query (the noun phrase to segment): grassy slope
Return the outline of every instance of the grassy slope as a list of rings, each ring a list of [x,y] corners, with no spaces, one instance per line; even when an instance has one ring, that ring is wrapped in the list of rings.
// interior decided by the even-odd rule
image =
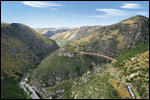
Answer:
[[[20,87],[18,84],[20,79],[27,70],[34,67],[35,66],[31,66],[37,62],[32,62],[33,59],[38,59],[39,57],[40,56],[36,55],[32,49],[29,49],[28,44],[27,44],[21,40],[14,36],[15,32],[19,32],[21,31],[21,29],[25,30],[26,34],[31,35],[35,35],[36,37],[37,38],[43,40],[45,44],[49,44],[50,45],[54,43],[55,42],[42,36],[38,34],[38,33],[31,29],[29,27],[22,24],[19,24],[19,28],[20,27],[18,31],[14,27],[14,30],[11,25],[7,23],[1,23],[1,29],[6,29],[6,31],[1,31],[1,87],[2,85],[1,92],[1,96],[2,98],[15,99],[28,98],[28,97]],[[14,32],[11,33],[10,30]]]
[[[132,85],[134,89],[135,94],[138,99],[145,99],[149,98],[148,93],[149,95],[149,43],[144,43],[146,44],[140,45],[137,47],[133,49],[129,50],[122,54],[117,57],[118,61],[118,62],[113,65],[117,68],[117,69],[122,70],[122,75],[121,73],[120,78],[126,82],[127,83],[133,84]],[[132,77],[130,76],[135,75]]]
[[[2,85],[1,90],[1,99],[19,99],[17,98],[22,99],[31,99],[24,91],[22,88],[20,88],[18,81],[17,81],[12,78],[6,77],[2,80],[1,85]]]
[[[25,70],[26,66],[30,64],[29,60],[27,59],[32,59],[32,56],[35,56],[33,52],[34,51],[29,51],[28,52],[27,47],[23,42],[12,36],[8,36],[7,34],[2,33],[1,42],[1,75],[1,87],[2,85],[1,92],[1,98],[10,99],[16,99],[20,98],[25,99],[29,97],[24,93],[23,89],[20,88],[19,83],[18,85],[19,80],[23,75],[22,71]],[[25,52],[19,52],[13,55],[11,52],[11,50],[18,50],[27,51]],[[2,24],[1,23],[2,27],[6,27],[10,25],[8,24]],[[8,49],[10,50],[7,50]],[[27,56],[24,56],[25,55]]]
[[[138,47],[129,50],[121,54],[117,57],[118,62],[113,64],[107,64],[103,66],[99,66],[91,71],[89,75],[88,75],[85,77],[89,80],[88,81],[82,84],[82,79],[85,75],[81,76],[83,77],[78,78],[73,81],[72,80],[64,81],[65,82],[59,84],[56,86],[47,88],[48,94],[49,92],[51,93],[56,92],[59,90],[64,90],[66,91],[57,98],[72,98],[76,99],[74,98],[84,99],[82,98],[92,99],[101,98],[110,99],[115,98],[113,99],[122,98],[130,98],[128,91],[125,86],[125,83],[131,83],[131,84],[133,87],[133,91],[135,94],[137,99],[138,98],[150,98],[148,97],[149,89],[148,90],[149,82],[149,49],[149,43],[145,43],[145,44],[137,46]],[[140,73],[139,74],[130,79],[129,76],[137,71]],[[103,68],[106,69],[102,72],[98,72],[97,74],[96,69],[99,68]],[[132,57],[138,57],[135,59],[141,59],[140,61],[135,60],[131,60]],[[66,85],[63,83],[67,83]],[[121,81],[122,79],[123,81],[123,82]],[[63,84],[63,89],[62,87]],[[128,63],[128,67],[127,65]]]
[[[68,98],[81,99],[85,98],[83,99],[111,99],[109,98],[114,99],[119,99],[120,97],[117,92],[115,88],[108,82],[110,76],[109,73],[102,72],[101,74],[93,72],[90,73],[93,75],[89,76],[86,77],[90,77],[89,80],[90,81],[85,82],[84,83],[80,85],[81,84],[78,84],[72,88],[68,91],[64,93],[61,97],[62,98]],[[78,83],[82,82],[82,78],[81,76],[80,80],[77,81],[77,83]],[[115,92],[115,94],[112,93]]]
[[[40,84],[45,83],[47,83],[49,81],[48,77],[51,77],[52,73],[55,72],[56,72],[56,76],[64,80],[68,80],[69,78],[69,74],[73,75],[72,76],[72,78],[76,78],[74,77],[80,76],[88,70],[90,70],[92,65],[89,63],[84,63],[87,61],[85,57],[85,56],[78,55],[77,53],[71,50],[71,48],[67,49],[67,50],[57,51],[53,53],[49,56],[45,58],[37,68],[33,71],[32,76],[32,82],[36,84],[36,85],[40,83]],[[73,57],[70,57],[61,55],[61,54],[65,54],[63,53],[68,53],[73,54]],[[74,75],[75,72],[78,75],[76,76]],[[42,83],[41,83],[38,81],[42,81]],[[61,69],[60,71],[60,67],[61,65]],[[50,75],[48,76],[44,76],[46,75]],[[43,75],[44,72],[45,75]],[[59,55],[61,56],[58,56]],[[37,80],[34,80],[35,79]]]

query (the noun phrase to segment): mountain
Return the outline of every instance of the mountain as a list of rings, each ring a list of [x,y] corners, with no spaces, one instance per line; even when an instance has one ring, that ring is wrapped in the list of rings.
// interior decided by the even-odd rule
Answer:
[[[74,29],[72,28],[34,28],[34,30],[46,37],[49,38],[54,35],[60,33],[68,31]]]
[[[123,52],[130,50],[128,49],[133,49],[132,52],[127,53],[129,57],[128,57],[128,59],[123,59],[126,60],[131,65],[132,65],[136,62],[130,63],[130,62],[129,58],[131,59],[131,55],[136,53],[136,51],[138,51],[139,55],[144,48],[140,49],[138,49],[138,46],[145,47],[148,51],[149,45],[149,18],[142,16],[138,15],[122,21],[118,23],[112,25],[104,26],[91,27],[91,31],[88,27],[83,37],[78,40],[77,40],[66,45],[53,53],[44,59],[41,63],[30,75],[30,80],[31,78],[30,84],[36,87],[41,96],[44,98],[94,98],[92,97],[82,97],[89,93],[86,86],[89,86],[94,85],[94,81],[99,82],[99,77],[95,76],[94,78],[90,78],[91,82],[92,83],[87,83],[87,85],[76,86],[72,85],[75,80],[77,80],[88,71],[92,71],[93,68],[97,68],[97,66],[103,67],[101,66],[111,61],[105,59],[91,56],[83,55],[80,54],[80,52],[87,52],[99,54],[107,56],[113,58],[117,58],[117,56],[122,55],[122,57],[126,57]],[[112,84],[116,81],[110,80],[109,82],[105,82],[107,81],[113,77],[116,79],[115,75],[109,76],[113,73],[108,69],[111,68],[110,69],[117,66],[113,65],[108,65],[112,67],[108,67],[108,68],[106,64],[106,72],[104,75],[100,76],[100,80],[102,80],[102,84],[95,83],[96,88],[99,84],[103,88],[102,90],[107,92],[103,97],[95,96],[97,98],[127,98],[121,95],[125,93],[118,90],[121,88],[117,88],[115,84]],[[132,70],[130,73],[130,67],[125,69],[121,68],[127,71],[122,75],[127,75],[124,77],[131,75],[132,77]],[[140,89],[136,87],[138,93],[136,94],[140,94],[139,98],[144,98],[143,94],[139,93]],[[119,67],[124,66],[125,62],[122,65],[121,62],[117,62],[119,63],[118,68],[114,70],[117,72]],[[51,89],[56,92],[55,93],[51,92],[49,92],[53,94],[46,93],[47,89]],[[145,69],[145,67],[141,73],[147,73]],[[146,56],[147,52],[143,53],[145,54],[141,54],[142,55]],[[71,39],[70,40],[74,39],[74,35],[73,35]],[[77,84],[81,81],[78,81],[74,83]],[[140,56],[142,60],[144,56]],[[67,36],[71,35],[68,32],[69,35],[64,34]],[[67,91],[64,90],[64,88],[67,88]],[[59,97],[63,92],[64,94]],[[130,74],[127,74],[129,70]],[[143,63],[148,63],[147,61]],[[114,91],[113,93],[109,91]],[[77,33],[73,33],[71,34],[76,34]],[[103,87],[106,85],[106,88]],[[148,59],[148,55],[146,59]],[[146,82],[146,86],[147,88],[147,84]],[[65,85],[63,84],[67,84],[67,86]],[[95,89],[95,91],[97,90],[99,89]],[[94,95],[98,95],[97,93]],[[137,48],[135,49],[132,48]],[[129,94],[127,97],[128,98]]]
[[[78,28],[77,28],[64,32],[59,33],[52,36],[51,39],[55,40],[60,47],[62,47],[67,44],[77,40],[81,40],[80,39],[87,36],[91,34],[94,34],[94,32],[92,31],[97,30],[102,26],[83,26]]]
[[[147,20],[150,20],[146,18],[146,17],[139,15],[137,15],[137,16],[129,18],[130,19],[126,19],[118,23],[113,25],[107,26],[107,30],[106,28],[105,30],[106,26],[102,27],[103,26],[87,26],[76,28],[76,29],[61,33],[53,35],[51,38],[51,39],[55,40],[60,47],[62,47],[67,44],[74,41],[79,40],[82,38],[86,37],[91,34],[98,34],[104,30],[108,32],[104,32],[107,34],[108,34],[112,31],[120,27],[120,28],[125,27],[124,29],[124,30],[121,31],[124,31],[125,30],[126,33],[127,29],[126,31],[125,28],[129,28],[130,26],[128,25],[132,25],[134,27],[138,27],[139,24],[147,23],[147,21]],[[146,22],[142,22],[145,21],[146,21]],[[137,29],[136,31],[138,31]],[[108,30],[110,31],[107,31]]]
[[[81,51],[98,53],[102,54],[107,55],[110,57],[114,57],[118,54],[125,50],[127,50],[130,48],[136,47],[138,45],[145,42],[145,41],[149,41],[149,18],[147,18],[143,16],[135,16],[125,20],[129,22],[130,22],[131,18],[133,23],[128,23],[128,24],[121,21],[120,23],[115,24],[107,26],[102,27],[99,29],[100,31],[95,30],[93,35],[89,35],[89,36],[82,39],[74,42],[69,45],[73,46],[76,50],[77,51]],[[138,20],[137,19],[143,20],[142,21],[142,22]]]
[[[24,73],[30,69],[32,69],[43,59],[48,55],[59,48],[55,41],[46,38],[35,31],[29,27],[25,25],[17,23],[7,24],[9,23],[1,23],[1,88],[1,98],[9,98],[13,99],[20,98],[26,98],[26,95],[25,95],[23,90],[21,89],[20,88],[18,84],[19,81],[22,77]]]

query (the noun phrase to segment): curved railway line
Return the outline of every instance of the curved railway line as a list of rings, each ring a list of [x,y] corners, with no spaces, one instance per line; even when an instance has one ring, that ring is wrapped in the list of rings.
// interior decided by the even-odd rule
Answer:
[[[110,57],[98,54],[94,53],[84,52],[80,52],[80,54],[89,55],[97,56],[100,57],[108,59],[112,61],[112,62],[116,62],[118,61]]]

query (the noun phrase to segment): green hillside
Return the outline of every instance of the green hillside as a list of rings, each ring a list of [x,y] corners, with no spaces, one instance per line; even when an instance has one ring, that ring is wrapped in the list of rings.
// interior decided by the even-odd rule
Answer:
[[[129,93],[125,85],[127,83],[131,85],[137,99],[148,99],[149,97],[149,70],[149,43],[144,43],[146,44],[140,45],[137,47],[124,52],[117,56],[118,60],[118,62],[114,63],[108,63],[102,66],[98,66],[93,69],[92,71],[88,71],[80,77],[73,80],[72,79],[70,80],[64,81],[61,83],[52,87],[49,87],[44,90],[46,90],[45,97],[47,98],[51,98],[72,99],[124,99],[131,98]],[[120,60],[119,61],[120,58],[124,58]],[[135,51],[135,53],[132,52]]]
[[[21,24],[14,23],[10,24],[6,23],[1,23],[1,83],[2,81],[1,88],[1,94],[2,98],[15,98],[13,99],[22,98],[26,98],[26,97],[23,91],[19,86],[18,83],[21,78],[22,78],[24,73],[30,69],[33,68],[33,63],[34,65],[38,63],[49,54],[51,53],[58,48],[57,44],[52,40],[46,38],[42,36],[36,32],[32,29],[25,25]]]

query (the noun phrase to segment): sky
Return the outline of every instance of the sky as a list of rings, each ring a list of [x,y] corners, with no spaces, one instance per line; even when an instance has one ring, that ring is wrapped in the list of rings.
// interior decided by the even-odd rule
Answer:
[[[70,27],[78,27],[85,26],[104,25],[109,25],[114,24],[124,19],[137,15],[142,15],[148,17],[149,17],[149,1],[1,1],[1,20],[2,22],[11,23],[21,23],[29,26],[33,28],[49,28]]]

